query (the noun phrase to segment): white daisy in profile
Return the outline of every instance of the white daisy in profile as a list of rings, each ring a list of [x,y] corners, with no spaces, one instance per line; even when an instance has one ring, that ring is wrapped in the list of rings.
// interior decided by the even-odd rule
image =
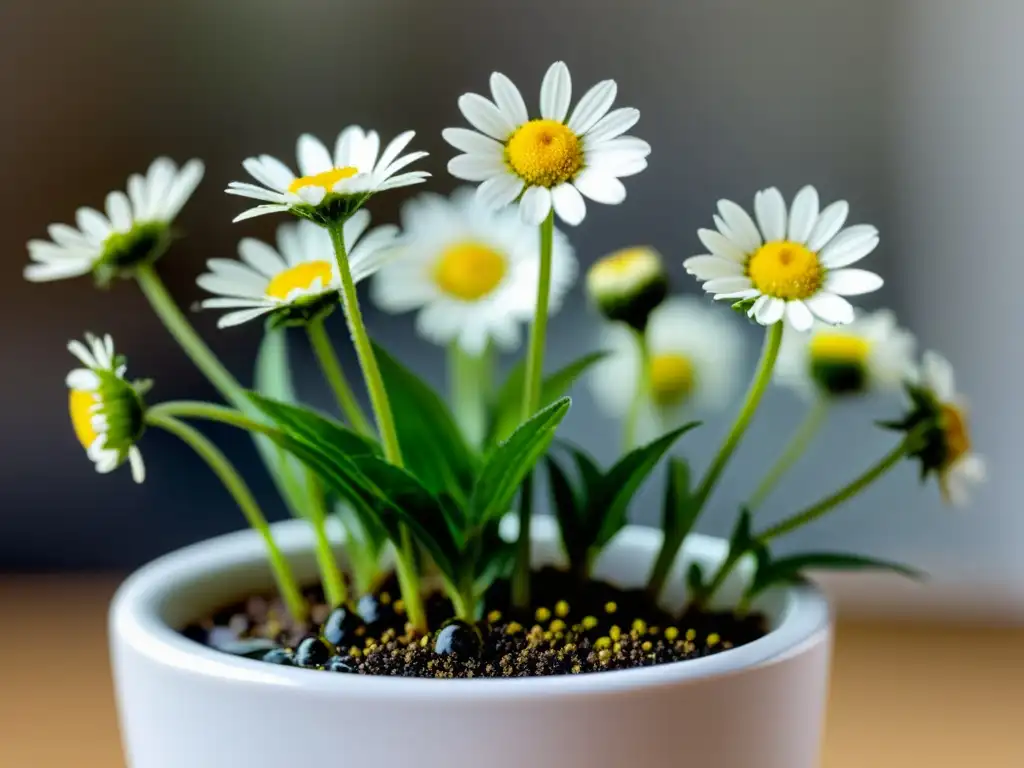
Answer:
[[[744,371],[744,345],[742,334],[735,321],[692,297],[671,297],[652,311],[643,335],[646,353],[641,350],[637,332],[622,324],[609,324],[603,332],[599,348],[608,352],[608,356],[593,367],[589,380],[595,401],[604,412],[616,418],[629,418],[633,408],[638,406],[635,428],[630,441],[634,446],[651,440],[680,425],[694,412],[711,412],[729,405],[735,396]]]
[[[785,318],[791,326],[800,331],[810,330],[815,317],[831,325],[851,323],[854,319],[853,306],[843,297],[873,292],[883,285],[881,277],[869,271],[846,268],[872,252],[880,241],[876,227],[863,224],[843,228],[850,206],[841,200],[819,211],[819,197],[814,187],[806,186],[797,194],[789,211],[779,190],[773,187],[756,193],[754,206],[757,223],[736,203],[721,199],[714,221],[718,230],[700,229],[697,235],[710,253],[693,257],[683,263],[687,271],[703,282],[703,288],[717,299],[741,300],[750,303],[748,314],[762,325],[771,325]]]
[[[76,214],[77,228],[62,224],[51,224],[48,229],[51,240],[32,240],[27,244],[32,263],[24,269],[24,276],[28,281],[43,282],[80,276],[92,272],[101,284],[120,274],[126,274],[137,265],[153,261],[163,253],[171,239],[171,224],[202,179],[204,167],[201,161],[192,159],[179,169],[170,158],[162,157],[153,161],[145,176],[135,173],[128,179],[127,192],[113,191],[106,197],[105,214],[90,207],[79,208]]]
[[[379,307],[392,313],[419,310],[416,323],[420,334],[436,344],[456,343],[469,354],[480,355],[490,340],[502,349],[515,349],[520,337],[520,325],[532,319],[536,307],[539,272],[539,239],[536,229],[521,222],[514,210],[492,211],[469,189],[460,189],[449,198],[427,193],[407,202],[402,210],[402,246],[377,274],[372,285],[372,298]],[[556,231],[553,240],[549,313],[556,312],[577,275],[577,263],[571,246],[562,233]]]
[[[841,397],[877,391],[898,391],[914,368],[915,337],[907,330],[899,327],[894,313],[889,310],[879,310],[873,313],[859,314],[851,325],[831,326],[817,321],[810,332],[802,333],[788,327],[785,331],[775,371],[777,381],[809,396]]]
[[[144,383],[130,383],[125,378],[126,367],[122,359],[115,355],[112,339],[108,334],[101,339],[87,333],[85,344],[77,340],[69,342],[68,349],[85,367],[72,370],[66,380],[69,391],[69,413],[75,434],[100,473],[109,473],[127,461],[130,466],[133,479],[138,483],[144,482],[145,470],[141,454],[136,445],[144,430],[144,406],[141,395],[148,386]]]
[[[245,159],[243,166],[260,185],[244,182],[230,182],[226,193],[264,202],[236,216],[235,222],[265,214],[287,211],[325,226],[349,216],[377,192],[420,183],[431,175],[424,171],[398,172],[429,154],[421,151],[401,155],[416,134],[412,130],[400,134],[380,153],[380,138],[376,131],[365,131],[357,126],[349,126],[339,133],[332,154],[320,140],[309,134],[301,135],[297,144],[298,176],[280,160],[268,155]]]
[[[330,236],[326,230],[308,221],[300,221],[279,226],[277,236],[277,249],[257,239],[247,238],[240,241],[238,251],[241,260],[211,259],[206,263],[210,271],[197,278],[197,285],[218,297],[202,300],[201,307],[208,309],[234,309],[218,319],[218,327],[227,328],[273,313],[275,322],[293,324],[307,322],[332,310],[337,305],[340,285],[337,264]],[[363,236],[370,222],[370,212],[361,209],[346,220],[343,229],[353,281],[358,282],[372,275],[387,259],[397,243],[399,229],[393,225],[379,226]]]
[[[946,501],[955,505],[963,505],[968,501],[970,488],[986,479],[986,463],[972,448],[966,403],[956,390],[954,371],[950,363],[938,353],[928,350],[923,356],[919,373],[908,389],[912,403],[912,410],[904,421],[890,426],[906,432],[924,431],[924,441],[909,455],[921,461],[922,478],[934,473],[938,478],[940,489]]]
[[[481,183],[477,193],[490,208],[501,208],[518,199],[522,219],[533,226],[542,223],[552,208],[567,225],[580,224],[586,213],[584,196],[598,203],[619,204],[627,195],[620,178],[640,173],[646,166],[651,146],[639,139],[624,135],[639,119],[639,111],[633,108],[610,109],[618,91],[614,80],[604,80],[587,91],[570,115],[571,77],[564,62],[557,62],[548,69],[540,89],[540,118],[531,120],[523,96],[507,76],[494,72],[489,80],[493,101],[472,92],[459,98],[459,109],[476,131],[453,127],[443,130],[444,140],[463,153],[448,163],[448,172],[460,179]]]

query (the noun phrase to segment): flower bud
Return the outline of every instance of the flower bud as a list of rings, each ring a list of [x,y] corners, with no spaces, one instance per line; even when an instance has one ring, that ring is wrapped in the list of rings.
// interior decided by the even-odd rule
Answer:
[[[669,285],[660,255],[652,247],[638,246],[617,251],[598,260],[589,270],[586,282],[588,295],[601,312],[611,320],[625,323],[640,331],[645,328],[650,314],[667,296]]]

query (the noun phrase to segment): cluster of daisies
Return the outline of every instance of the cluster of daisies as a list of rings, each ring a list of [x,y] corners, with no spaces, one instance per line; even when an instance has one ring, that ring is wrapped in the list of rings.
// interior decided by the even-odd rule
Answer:
[[[354,283],[372,278],[371,299],[385,312],[416,312],[416,329],[424,338],[478,357],[488,349],[513,350],[536,312],[541,265],[538,226],[551,228],[548,312],[556,312],[577,279],[577,261],[568,239],[552,222],[575,226],[584,220],[588,203],[619,204],[627,194],[622,180],[646,169],[651,147],[627,132],[639,121],[638,109],[614,106],[618,86],[610,79],[592,86],[573,106],[570,70],[559,61],[545,73],[534,118],[518,88],[500,72],[490,76],[490,97],[468,92],[457,103],[470,127],[447,128],[442,135],[460,153],[447,163],[451,175],[477,185],[444,197],[429,193],[411,199],[401,211],[401,226],[371,226],[366,205],[375,194],[424,182],[430,174],[410,167],[427,153],[408,150],[415,134],[406,131],[382,147],[378,133],[351,126],[340,132],[332,149],[310,134],[297,140],[297,171],[268,154],[242,163],[255,182],[230,182],[226,192],[259,202],[234,220],[287,212],[299,220],[279,226],[275,244],[251,238],[240,240],[237,259],[212,258],[197,284],[210,295],[202,307],[225,311],[217,323],[223,328],[262,318],[274,324],[301,325],[334,309],[341,299],[339,264],[346,264]],[[965,409],[956,394],[949,364],[931,352],[915,365],[914,339],[888,311],[860,314],[848,299],[880,289],[882,278],[855,265],[878,246],[879,232],[871,224],[848,224],[849,206],[844,200],[822,206],[815,188],[807,186],[788,205],[777,188],[757,192],[751,212],[728,200],[719,201],[711,228],[696,233],[706,252],[686,260],[683,265],[716,300],[724,300],[762,326],[786,328],[774,377],[813,398],[832,398],[911,386],[917,420],[931,418],[926,468],[937,472],[948,495],[960,499],[970,482],[982,478],[984,465],[971,450]],[[690,411],[722,408],[734,401],[744,359],[743,335],[729,315],[694,297],[670,296],[662,258],[650,248],[636,246],[601,259],[586,275],[587,294],[608,320],[598,339],[607,355],[589,377],[598,405],[629,423],[628,443],[639,444],[678,423]],[[53,224],[47,241],[31,240],[26,279],[44,282],[92,273],[101,282],[150,266],[170,244],[171,224],[202,178],[204,166],[195,159],[180,167],[163,157],[106,199],[105,212],[81,207],[74,226]],[[74,429],[100,472],[128,462],[137,481],[144,475],[136,443],[145,421],[140,387],[127,381],[109,338],[90,338],[85,346],[73,341],[71,349],[84,366],[68,376]]]

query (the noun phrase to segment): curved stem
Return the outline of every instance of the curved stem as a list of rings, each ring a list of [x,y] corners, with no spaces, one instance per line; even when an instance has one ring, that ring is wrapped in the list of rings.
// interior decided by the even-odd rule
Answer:
[[[197,401],[168,401],[149,408],[147,414],[151,416],[187,417],[217,422],[273,438],[281,437],[282,433],[277,428],[259,422],[234,409],[220,405]]]
[[[750,424],[770,381],[778,355],[783,333],[783,323],[779,322],[768,327],[760,361],[737,418],[694,494],[694,520],[700,514],[716,484]],[[649,594],[654,600],[659,596],[683,541],[675,537],[666,537],[654,566],[647,588]]]
[[[763,504],[785,474],[805,452],[809,444],[819,431],[825,420],[828,410],[828,401],[823,397],[819,397],[812,406],[781,455],[754,492],[745,506],[752,513]]]
[[[167,291],[162,281],[150,263],[136,268],[135,278],[152,307],[167,329],[198,368],[218,390],[225,399],[239,408],[248,408],[241,385],[227,370],[196,332]]]
[[[268,554],[268,560],[284,602],[296,622],[303,623],[308,619],[307,606],[290,566],[275,542],[266,519],[247,486],[227,459],[217,447],[193,427],[166,414],[161,414],[152,409],[147,413],[146,421],[149,425],[161,428],[177,436],[192,448],[206,462],[235,500],[249,524],[263,538]]]
[[[629,327],[634,334],[638,346],[639,362],[639,375],[634,395],[624,425],[624,443],[623,448],[624,452],[632,450],[636,445],[636,434],[642,405],[649,386],[649,370],[648,349],[644,332]]]
[[[554,209],[540,225],[540,260],[534,321],[531,327],[527,354],[523,396],[522,420],[526,421],[539,409],[543,379],[543,364],[551,278],[554,225]],[[532,499],[527,499],[519,504],[519,527],[515,566],[512,582],[512,601],[514,606],[521,609],[528,608],[530,601],[530,570]],[[527,495],[532,494],[532,483],[529,478],[522,485],[521,494]]]
[[[402,467],[402,457],[391,407],[375,355],[362,317],[355,285],[349,265],[344,239],[343,222],[327,226],[335,252],[341,285],[342,306],[363,374],[386,458],[393,465]],[[419,575],[416,571],[412,540],[406,527],[402,526],[396,561],[396,572],[409,619],[416,629],[423,631],[427,629],[425,613],[419,589]]]
[[[306,325],[306,331],[323,373],[335,396],[342,413],[357,433],[373,436],[373,429],[362,410],[345,376],[339,360],[327,334],[324,324],[324,318],[320,317]]]

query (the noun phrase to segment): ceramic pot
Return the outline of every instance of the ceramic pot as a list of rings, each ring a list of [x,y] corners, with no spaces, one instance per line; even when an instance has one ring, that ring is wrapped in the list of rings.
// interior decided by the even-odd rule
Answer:
[[[110,613],[110,634],[119,716],[129,768],[280,768],[284,766],[415,768],[601,768],[702,766],[706,768],[812,768],[818,765],[830,658],[831,618],[826,599],[813,587],[792,587],[767,593],[759,606],[770,618],[771,632],[755,642],[702,659],[647,668],[571,676],[514,679],[436,680],[357,676],[275,666],[218,652],[181,636],[177,630],[209,612],[272,585],[260,539],[251,530],[212,539],[162,557],[133,574],[116,594]],[[621,533],[598,561],[594,574],[625,588],[642,585],[662,539],[656,530],[630,526]],[[682,605],[685,568],[695,559],[709,570],[725,555],[724,541],[693,534],[687,541],[664,599],[668,608]],[[302,578],[315,579],[312,538],[301,520],[275,525],[275,536]],[[554,526],[541,517],[532,528],[535,564],[559,562],[561,555]]]

